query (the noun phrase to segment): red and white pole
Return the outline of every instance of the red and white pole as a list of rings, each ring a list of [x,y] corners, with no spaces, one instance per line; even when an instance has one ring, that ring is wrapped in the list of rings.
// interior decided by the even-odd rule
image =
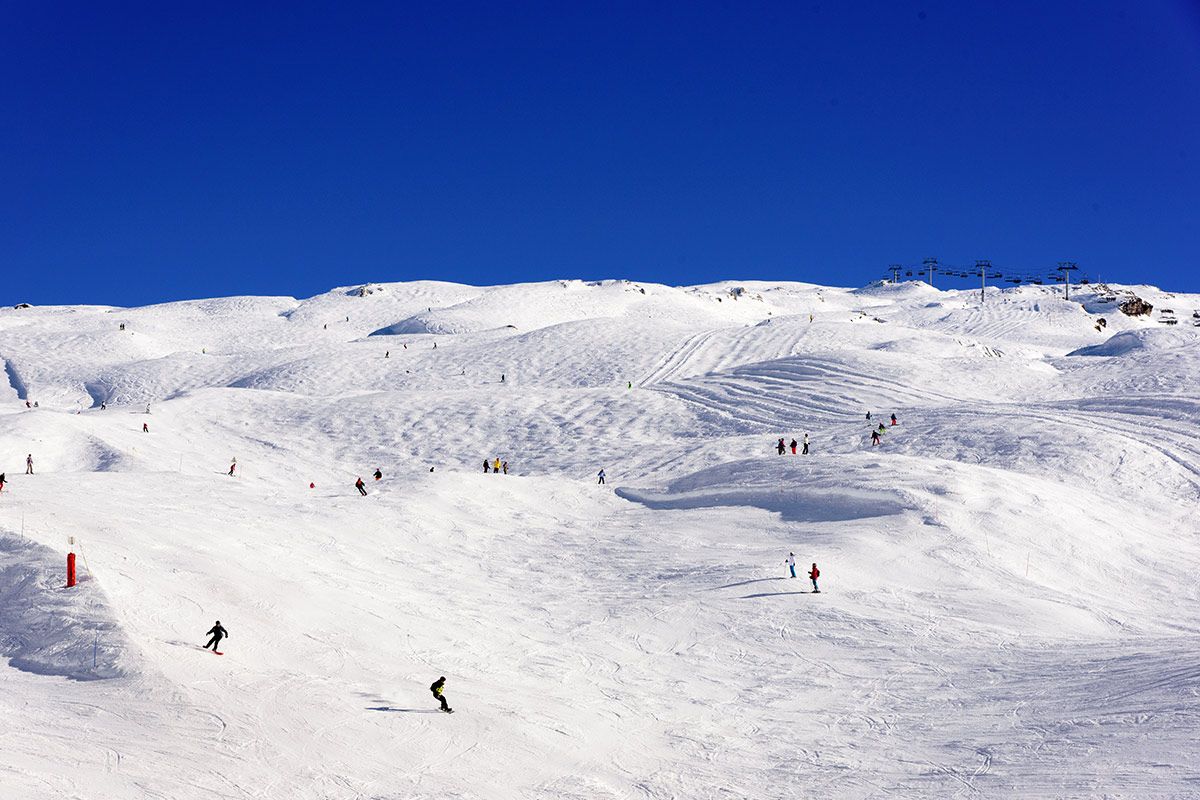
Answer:
[[[73,551],[67,554],[67,589],[76,586],[76,555]]]

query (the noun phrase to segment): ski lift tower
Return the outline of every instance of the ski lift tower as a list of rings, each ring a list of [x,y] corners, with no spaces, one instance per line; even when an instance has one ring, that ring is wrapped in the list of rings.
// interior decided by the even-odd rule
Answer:
[[[1065,300],[1069,300],[1070,271],[1077,270],[1078,268],[1075,262],[1058,262],[1057,269],[1061,272],[1064,283],[1065,293]]]
[[[923,263],[928,272],[928,282],[931,287],[933,286],[933,274],[937,269],[937,259],[932,257],[924,259]]]
[[[899,273],[903,266],[897,264],[893,264],[889,265],[888,269],[893,272],[893,283],[899,283]]]
[[[986,281],[989,272],[992,268],[990,260],[976,260],[975,265],[978,274],[981,278],[981,305],[985,300]]]

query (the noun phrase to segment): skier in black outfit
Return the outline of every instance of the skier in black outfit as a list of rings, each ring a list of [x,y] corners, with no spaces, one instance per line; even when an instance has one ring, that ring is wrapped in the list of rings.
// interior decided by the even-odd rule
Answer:
[[[355,486],[361,494],[361,495],[365,496],[368,494],[363,481],[359,476],[356,481]]]
[[[381,470],[377,468],[377,469],[374,474],[374,480],[378,481],[382,479],[382,474]]]
[[[433,683],[430,688],[432,693],[440,702],[442,711],[449,713],[453,711],[449,706],[443,694],[444,686],[446,678],[442,675],[438,680]]]
[[[777,444],[777,453],[782,456],[785,452],[786,447],[784,439],[780,438]]]
[[[206,633],[211,636],[208,643],[204,646],[205,650],[211,646],[214,652],[218,651],[219,645],[221,640],[229,635],[227,631],[217,619],[212,629]]]

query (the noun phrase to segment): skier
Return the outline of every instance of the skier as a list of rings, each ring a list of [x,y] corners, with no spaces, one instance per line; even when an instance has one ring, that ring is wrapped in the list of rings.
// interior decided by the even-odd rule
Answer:
[[[368,494],[363,481],[361,477],[359,476],[356,481],[355,486],[363,497]]]
[[[448,705],[443,693],[446,678],[442,675],[438,680],[433,683],[430,688],[432,693],[436,699],[440,702],[442,711],[448,713],[453,713],[453,711]]]
[[[798,445],[797,441],[793,438],[790,443],[791,454],[797,454],[797,445]]]
[[[809,454],[809,437],[807,433],[803,434],[802,447],[802,454],[806,455]]]
[[[25,400],[27,409],[31,409],[32,407],[32,405],[30,401],[29,400]]]
[[[897,418],[895,414],[896,413],[892,413],[890,419],[891,425],[894,426],[897,424]]]
[[[503,461],[502,466],[503,474],[507,475],[508,473],[508,465],[507,461]]]
[[[0,492],[4,491],[3,490],[6,479],[5,473],[0,473]]]
[[[28,453],[26,462],[27,468],[26,474],[30,475],[34,474],[33,467],[33,462],[32,455]]]
[[[500,382],[504,384],[505,380],[506,377],[504,373],[502,373],[501,380]]]
[[[871,430],[871,446],[877,446],[880,442],[880,436],[878,430]]]
[[[228,472],[228,476],[234,476],[236,465],[237,467],[236,457],[232,459],[232,462]]]
[[[499,474],[501,470],[501,461],[498,457],[493,461],[492,470],[493,474]]]
[[[795,558],[794,553],[790,552],[789,551],[789,555],[785,562],[788,566],[790,571],[790,578],[796,578],[795,565]]]
[[[390,351],[385,351],[385,359],[391,358],[390,357]]]
[[[229,636],[227,631],[217,619],[212,629],[205,634],[211,636],[209,642],[204,645],[204,649],[208,649],[210,645],[215,653],[219,653],[219,644],[222,639]]]
[[[143,432],[149,433],[148,432],[148,425],[147,423],[143,423]]]
[[[377,469],[374,473],[374,480],[379,481],[382,477],[382,473],[381,471],[378,467]]]
[[[103,410],[106,410],[106,403],[104,402],[103,401],[100,408],[103,412]]]
[[[490,465],[488,459],[485,458],[483,462],[483,470],[485,474],[489,473],[490,469]]]
[[[809,577],[813,585],[813,593],[819,593],[820,591],[818,587],[817,580],[821,574],[816,563],[813,563],[809,575]]]
[[[606,476],[604,469],[601,469],[598,474],[598,485],[604,485]]]
[[[783,438],[779,438],[777,445],[777,452],[779,456],[785,454],[786,446]]]
[[[631,381],[629,382],[627,382],[627,389],[631,389],[632,388],[632,384]]]
[[[886,431],[885,425],[881,422],[878,427],[877,431],[881,434]]]
[[[872,412],[868,411],[866,413],[866,420],[871,420],[871,413]]]

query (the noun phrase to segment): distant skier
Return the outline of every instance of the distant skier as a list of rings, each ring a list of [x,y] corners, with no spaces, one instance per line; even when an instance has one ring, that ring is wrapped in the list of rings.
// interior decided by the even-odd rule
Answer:
[[[506,377],[504,373],[502,373],[501,378],[501,383],[505,383]]]
[[[501,470],[501,460],[498,458],[496,458],[493,463],[492,468],[493,474],[499,474]]]
[[[30,401],[26,400],[25,402],[27,409],[32,409],[32,405]]]
[[[150,405],[147,405],[145,414],[151,414],[151,410]]]
[[[789,568],[791,578],[796,578],[795,563],[796,563],[794,553],[790,552],[789,551],[789,555],[785,561]]]
[[[448,713],[453,713],[453,709],[449,707],[443,693],[446,677],[442,676],[430,686],[431,691],[435,698],[440,702],[442,711]]]
[[[894,426],[897,424],[897,418],[895,413],[892,413],[890,419],[891,425]]]
[[[809,575],[810,580],[812,581],[813,589],[813,593],[819,593],[819,591],[817,580],[821,574],[816,563],[813,563]]]
[[[627,389],[631,389],[632,388],[632,384],[631,381],[629,382],[627,382]]]
[[[148,433],[148,423],[143,423],[143,432]]]
[[[881,434],[885,432],[886,432],[886,428],[884,424],[881,422],[878,426],[878,432]]]
[[[377,481],[381,480],[382,476],[382,472],[378,467],[377,469],[374,473],[374,480]]]
[[[359,476],[356,481],[355,486],[363,497],[368,494],[361,476]]]
[[[793,438],[790,443],[791,454],[796,454],[798,445],[797,440]]]
[[[507,475],[508,473],[508,462],[503,460],[502,465],[503,474]]]
[[[390,351],[385,351],[385,359],[391,358],[390,357]]]
[[[598,474],[598,485],[605,485],[606,474],[604,469],[601,469]]]
[[[877,446],[880,442],[880,433],[876,430],[871,430],[871,446]]]
[[[809,454],[809,434],[805,433],[802,440],[802,454],[806,455]]]
[[[103,401],[100,407],[101,411],[106,410],[106,403],[104,402]]]
[[[780,438],[777,443],[777,451],[778,455],[784,455],[786,450],[785,442],[783,438]]]
[[[232,459],[232,462],[228,472],[228,476],[234,476],[237,464],[236,457]]]
[[[219,645],[222,639],[229,636],[228,632],[221,624],[218,619],[212,628],[205,634],[211,636],[209,642],[204,645],[204,649],[212,648],[214,652],[219,652]]]
[[[6,477],[5,473],[0,473],[0,492],[2,492],[6,481]]]
[[[868,411],[866,413],[866,420],[871,420],[871,413],[872,412]]]
[[[483,470],[485,474],[490,473],[490,465],[489,460],[485,458],[483,461]]]
[[[26,461],[27,471],[26,469],[26,474],[30,475],[34,474],[33,466],[33,462],[32,455],[28,453]]]

